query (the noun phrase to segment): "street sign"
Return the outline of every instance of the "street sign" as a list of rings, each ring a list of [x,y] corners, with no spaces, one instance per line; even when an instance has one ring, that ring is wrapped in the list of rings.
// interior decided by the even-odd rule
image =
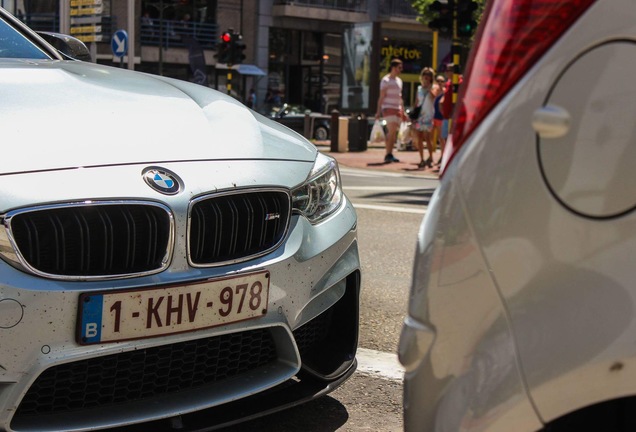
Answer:
[[[122,29],[115,31],[111,41],[111,46],[113,53],[115,57],[121,58],[127,54],[128,50],[128,35],[126,31]]]
[[[85,43],[100,42],[105,40],[105,36],[102,32],[102,28],[101,24],[102,14],[104,13],[103,0],[70,0],[70,34]]]

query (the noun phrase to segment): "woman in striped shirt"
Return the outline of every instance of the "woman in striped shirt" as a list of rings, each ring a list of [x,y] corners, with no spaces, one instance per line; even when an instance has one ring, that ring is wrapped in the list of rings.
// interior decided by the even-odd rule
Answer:
[[[393,156],[392,151],[396,140],[397,132],[400,124],[404,119],[404,109],[402,95],[403,82],[399,76],[403,67],[402,61],[398,59],[393,59],[390,64],[389,74],[385,75],[380,82],[380,95],[377,105],[376,120],[381,117],[386,121],[387,133],[385,142],[386,152],[384,163],[399,162],[399,160]]]

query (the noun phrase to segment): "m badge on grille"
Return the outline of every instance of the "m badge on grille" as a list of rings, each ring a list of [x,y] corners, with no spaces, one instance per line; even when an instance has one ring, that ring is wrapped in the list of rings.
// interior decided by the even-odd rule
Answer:
[[[280,213],[268,213],[266,214],[265,215],[265,221],[269,221],[277,219],[280,219]]]
[[[144,180],[150,187],[159,192],[168,195],[175,195],[180,191],[182,182],[177,175],[165,169],[157,167],[149,167],[144,170],[143,175]]]

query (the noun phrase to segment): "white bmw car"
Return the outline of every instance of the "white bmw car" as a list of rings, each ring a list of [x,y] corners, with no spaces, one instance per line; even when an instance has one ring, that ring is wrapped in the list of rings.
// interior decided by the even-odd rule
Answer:
[[[405,367],[404,416],[406,432],[507,431],[636,431],[636,82],[632,74],[636,66],[636,3],[632,0],[488,0],[467,66],[454,117],[451,143],[447,144],[441,182],[430,204],[419,233],[408,315],[400,338],[399,355]]]
[[[355,211],[342,191],[337,164],[298,134],[250,110],[226,95],[191,83],[68,59],[66,55],[86,56],[86,50],[78,41],[51,34],[43,35],[61,49],[61,53],[0,8],[0,128],[2,139],[0,170],[0,431],[160,430],[208,430],[307,401],[333,390],[355,371],[360,277]]]

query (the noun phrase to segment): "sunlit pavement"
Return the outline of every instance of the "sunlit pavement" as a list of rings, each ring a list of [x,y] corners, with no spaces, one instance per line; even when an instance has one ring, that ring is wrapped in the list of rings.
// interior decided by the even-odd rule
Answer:
[[[386,172],[392,172],[436,178],[440,172],[437,166],[422,168],[417,167],[420,161],[419,153],[414,150],[394,150],[393,155],[401,162],[385,163],[384,161],[385,151],[383,143],[368,144],[367,150],[363,151],[344,151],[332,152],[329,140],[314,143],[319,151],[335,158],[338,162],[340,166]],[[434,154],[433,159],[436,163],[442,155],[439,149]],[[426,150],[424,153],[425,158],[429,155]]]

